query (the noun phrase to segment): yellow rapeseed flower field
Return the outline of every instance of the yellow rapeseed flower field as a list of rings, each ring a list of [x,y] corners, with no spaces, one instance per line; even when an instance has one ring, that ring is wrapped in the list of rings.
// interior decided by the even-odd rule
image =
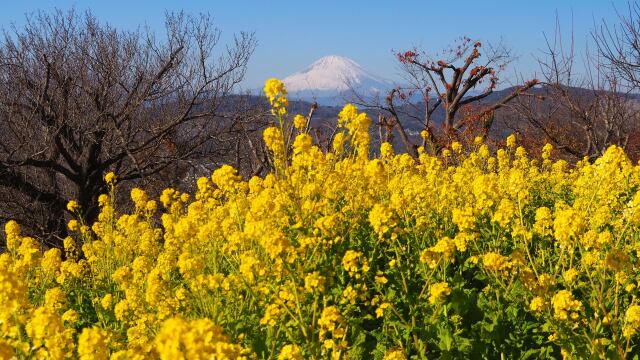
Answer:
[[[265,176],[243,180],[232,166],[222,166],[209,177],[199,178],[194,195],[166,189],[156,201],[140,189],[131,190],[132,213],[122,213],[114,205],[118,174],[104,175],[111,193],[99,196],[101,211],[97,221],[89,225],[79,218],[68,224],[74,235],[64,240],[64,250],[50,249],[42,252],[37,241],[21,234],[19,225],[11,221],[4,226],[7,250],[0,255],[0,359],[18,358],[143,359],[267,359],[586,358],[624,358],[640,352],[640,302],[638,298],[640,234],[640,167],[631,163],[622,149],[611,146],[601,158],[569,166],[565,161],[551,161],[552,146],[544,146],[541,158],[531,159],[513,136],[494,155],[480,138],[467,150],[457,143],[438,158],[419,148],[419,159],[393,152],[391,144],[383,144],[378,158],[370,158],[369,117],[350,104],[338,116],[339,129],[330,152],[324,152],[314,145],[303,116],[288,120],[286,90],[280,81],[271,78],[264,87],[278,122],[263,133],[276,170]],[[294,130],[290,143],[283,133]],[[72,201],[68,206],[76,212],[78,205]]]

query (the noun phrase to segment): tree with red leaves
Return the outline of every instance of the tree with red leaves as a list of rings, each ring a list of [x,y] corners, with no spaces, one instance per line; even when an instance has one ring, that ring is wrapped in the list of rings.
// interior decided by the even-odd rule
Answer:
[[[417,145],[411,142],[400,119],[399,112],[400,105],[411,104],[411,97],[406,94],[420,94],[424,107],[424,112],[420,120],[434,144],[439,144],[438,148],[452,141],[461,139],[461,134],[472,130],[482,136],[486,136],[493,124],[494,112],[524,92],[538,84],[537,80],[528,81],[503,98],[493,103],[488,104],[481,102],[494,92],[499,81],[498,74],[507,65],[511,58],[509,51],[504,46],[488,47],[484,59],[480,51],[482,45],[480,41],[473,42],[469,37],[463,37],[457,45],[445,52],[437,61],[424,52],[414,49],[397,53],[397,59],[409,84],[407,89],[396,88],[389,92],[384,103],[371,104],[363,101],[359,104],[380,110],[392,119],[406,149],[413,156],[417,155]],[[459,111],[464,107],[471,104],[483,104],[474,115],[459,116]],[[432,120],[434,112],[441,108],[445,115],[440,125],[441,129],[435,129],[437,124]]]

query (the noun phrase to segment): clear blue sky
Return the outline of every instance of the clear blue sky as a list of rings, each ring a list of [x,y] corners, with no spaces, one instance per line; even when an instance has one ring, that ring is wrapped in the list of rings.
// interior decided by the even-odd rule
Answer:
[[[251,61],[244,87],[258,87],[267,77],[282,77],[303,69],[317,58],[331,54],[346,55],[378,75],[391,79],[398,79],[398,71],[391,50],[403,50],[413,47],[432,51],[441,49],[463,35],[486,42],[504,41],[519,58],[509,67],[507,77],[511,77],[517,72],[532,76],[536,69],[534,58],[544,46],[543,33],[553,35],[556,12],[565,30],[570,31],[572,21],[578,51],[583,49],[595,20],[616,21],[614,5],[623,11],[627,1],[587,0],[566,0],[562,1],[542,0],[478,1],[464,0],[454,1],[365,1],[320,1],[241,1],[237,0],[217,1],[139,1],[135,0],[85,1],[24,0],[3,2],[0,14],[0,25],[6,29],[12,22],[20,26],[24,21],[24,14],[37,10],[66,9],[74,6],[79,10],[90,10],[99,18],[115,26],[132,29],[144,23],[160,29],[165,11],[184,10],[191,13],[207,12],[213,15],[226,40],[237,31],[255,31],[259,44]]]

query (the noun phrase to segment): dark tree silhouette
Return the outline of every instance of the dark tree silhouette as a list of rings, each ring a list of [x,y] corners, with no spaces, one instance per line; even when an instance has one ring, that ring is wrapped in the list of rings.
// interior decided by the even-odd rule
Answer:
[[[28,17],[23,28],[11,28],[0,41],[0,204],[0,220],[13,218],[55,243],[57,237],[64,236],[66,204],[69,199],[77,199],[85,218],[90,221],[97,215],[97,196],[104,191],[103,176],[108,171],[116,171],[121,182],[144,179],[150,182],[170,167],[206,156],[222,156],[234,148],[221,143],[230,130],[236,128],[233,117],[225,116],[224,104],[234,88],[243,78],[248,60],[256,44],[253,34],[241,33],[228,45],[220,44],[220,32],[206,15],[194,17],[180,13],[166,15],[164,35],[158,36],[148,30],[122,31],[97,21],[90,13],[80,14],[72,11],[38,12]]]

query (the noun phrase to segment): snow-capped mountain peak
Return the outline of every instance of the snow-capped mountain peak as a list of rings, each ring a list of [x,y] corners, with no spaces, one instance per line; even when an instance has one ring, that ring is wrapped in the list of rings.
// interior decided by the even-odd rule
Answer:
[[[335,55],[331,55],[320,58],[313,63],[306,69],[286,77],[283,80],[289,92],[293,93],[306,92],[313,92],[320,93],[333,92],[338,93],[349,90],[351,87],[366,91],[371,90],[378,90],[390,87],[390,82],[372,74],[364,69],[354,61],[346,57]]]

